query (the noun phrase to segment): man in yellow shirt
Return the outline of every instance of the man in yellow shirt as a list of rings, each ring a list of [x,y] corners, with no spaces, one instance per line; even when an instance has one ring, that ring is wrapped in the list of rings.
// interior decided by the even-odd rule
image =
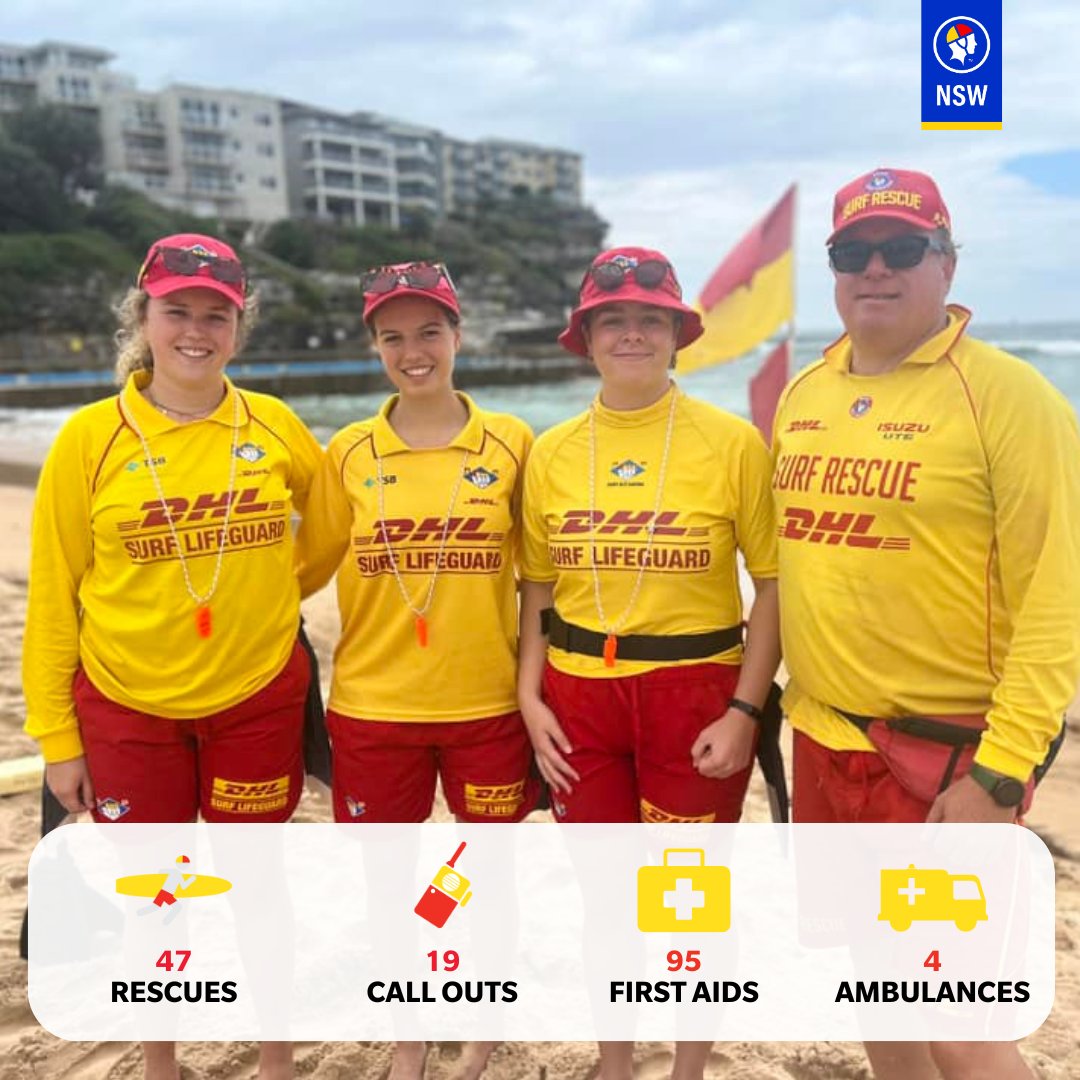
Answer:
[[[997,822],[1014,820],[1030,795],[1036,771],[1047,759],[1080,676],[1080,520],[1080,441],[1074,412],[1031,365],[966,335],[970,312],[945,302],[957,263],[948,210],[932,178],[916,172],[880,168],[846,185],[836,196],[829,248],[837,307],[847,333],[787,386],[774,425],[774,486],[779,528],[779,582],[783,653],[791,676],[784,703],[795,731],[793,816],[799,822]],[[903,1043],[867,1047],[878,1077],[1031,1076],[1013,1044]]]

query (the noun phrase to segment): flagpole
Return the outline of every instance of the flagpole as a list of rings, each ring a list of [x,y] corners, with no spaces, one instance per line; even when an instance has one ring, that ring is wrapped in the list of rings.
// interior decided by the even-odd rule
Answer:
[[[787,337],[789,362],[790,366],[786,378],[791,378],[795,370],[795,349],[797,306],[797,232],[798,210],[798,182],[792,184],[792,201],[793,205],[792,216],[791,250],[792,298],[792,316],[789,322],[789,328]]]

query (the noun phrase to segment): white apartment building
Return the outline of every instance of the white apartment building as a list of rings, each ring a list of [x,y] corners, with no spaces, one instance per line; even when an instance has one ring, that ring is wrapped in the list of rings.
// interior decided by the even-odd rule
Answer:
[[[32,47],[0,43],[0,112],[12,111],[35,102],[55,103],[91,110],[99,108],[104,95],[117,76],[105,69],[114,55],[102,49],[53,41],[46,41]]]
[[[284,145],[279,104],[276,98],[245,92],[177,84],[156,93],[141,92],[132,87],[118,88],[106,96],[102,108],[102,130],[107,180],[140,190],[163,205],[205,216],[268,222],[288,216]]]
[[[137,189],[161,204],[203,216],[269,222],[292,216],[398,228],[417,215],[440,219],[451,213],[467,213],[486,200],[505,201],[517,190],[549,194],[564,206],[581,204],[581,157],[576,153],[507,140],[487,139],[473,143],[448,137],[436,129],[364,112],[340,113],[255,93],[178,84],[153,93],[137,89],[134,78],[107,70],[113,54],[97,48],[48,41],[32,47],[0,43],[0,113],[37,101],[60,104],[88,111],[100,123],[106,181]]]
[[[549,193],[555,201],[564,205],[580,205],[582,198],[582,159],[578,153],[521,142],[491,138],[474,142],[445,138],[443,144],[443,198],[445,213],[467,212],[484,200],[502,201],[510,198],[516,189],[535,194]]]
[[[437,129],[384,118],[382,122],[394,148],[399,198],[403,222],[407,221],[410,215],[417,214],[440,219],[444,214],[442,163],[442,144],[444,137]]]
[[[281,102],[281,111],[289,209],[290,216],[336,221],[353,225],[379,224],[397,228],[401,222],[395,145],[381,123],[362,113],[346,115],[294,102]]]

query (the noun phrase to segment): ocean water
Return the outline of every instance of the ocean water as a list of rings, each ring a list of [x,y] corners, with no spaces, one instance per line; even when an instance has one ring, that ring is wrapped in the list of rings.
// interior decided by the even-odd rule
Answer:
[[[1030,361],[1065,395],[1080,414],[1080,322],[996,325],[972,323],[972,334]],[[537,433],[585,408],[596,392],[598,382],[594,376],[584,375],[563,381],[470,388],[470,393],[484,408],[520,415]],[[740,360],[679,377],[679,383],[687,392],[743,416],[749,416],[748,382],[769,350],[765,349]],[[0,456],[39,457],[74,408],[52,409],[0,409]],[[383,391],[365,394],[303,395],[287,399],[323,443],[337,429],[375,412],[387,394]],[[796,371],[817,358],[833,336],[823,332],[810,332],[797,336],[793,367]]]
[[[1080,414],[1080,322],[1047,325],[1019,324],[1000,326],[973,324],[973,334],[1032,362],[1070,401]],[[595,376],[585,376],[553,383],[470,388],[471,395],[486,409],[512,413],[525,419],[537,433],[584,409],[595,394],[599,383]],[[768,347],[734,362],[677,377],[680,385],[689,393],[743,416],[749,417],[748,383],[769,351]],[[289,401],[322,441],[345,424],[375,412],[386,396],[383,392],[363,395],[303,396]],[[792,373],[817,359],[835,335],[823,332],[798,335]]]

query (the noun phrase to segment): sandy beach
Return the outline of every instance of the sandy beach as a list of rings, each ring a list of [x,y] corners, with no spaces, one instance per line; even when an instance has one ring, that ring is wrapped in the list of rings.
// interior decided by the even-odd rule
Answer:
[[[26,964],[18,956],[18,936],[26,900],[27,862],[39,834],[39,800],[36,791],[0,798],[0,1080],[137,1080],[141,1075],[140,1051],[134,1043],[67,1043],[40,1029],[26,1001]],[[1028,822],[1053,852],[1057,874],[1057,992],[1054,1010],[1042,1028],[1021,1045],[1040,1080],[1066,1080],[1080,1075],[1080,820],[1075,816],[1075,793],[1080,782],[1080,700],[1070,708],[1070,737],[1040,794]],[[0,762],[34,753],[36,745],[21,732],[24,714],[19,672],[22,627],[25,613],[33,466],[14,460],[9,468],[0,466]],[[706,1074],[712,1080],[852,1080],[871,1076],[858,1043],[777,1043],[717,1043]],[[577,1043],[513,1043],[498,1048],[486,1074],[493,1080],[585,1080],[596,1057],[593,1045]],[[296,1046],[297,1075],[314,1080],[356,1080],[379,1077],[390,1057],[387,1044],[319,1043]],[[185,1044],[179,1051],[185,1077],[213,1080],[246,1080],[255,1076],[257,1047],[250,1043]],[[325,591],[304,604],[309,631],[322,660],[325,680],[337,623],[332,593]],[[667,1076],[672,1058],[671,1044],[642,1043],[637,1046],[638,1077],[650,1080]],[[460,1053],[459,1043],[433,1045],[427,1075],[432,1080],[451,1078]],[[318,792],[307,792],[300,806],[300,821],[329,821],[329,803]],[[748,820],[767,820],[768,810],[757,778],[748,804]]]

